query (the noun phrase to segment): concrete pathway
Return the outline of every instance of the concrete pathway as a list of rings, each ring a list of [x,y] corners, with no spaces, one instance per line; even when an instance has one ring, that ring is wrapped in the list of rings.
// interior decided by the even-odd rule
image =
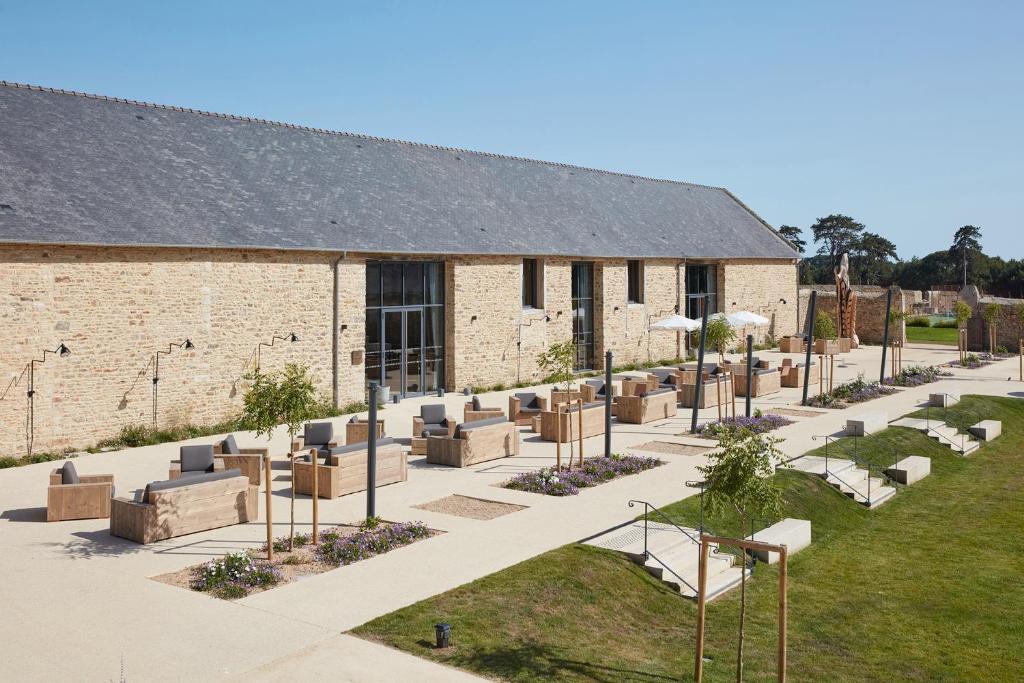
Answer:
[[[127,680],[218,680],[242,676],[264,680],[321,678],[369,681],[471,679],[454,671],[341,633],[376,617],[563,545],[599,533],[636,515],[625,502],[636,497],[660,506],[695,493],[684,482],[695,479],[704,456],[655,452],[667,465],[588,490],[572,498],[553,498],[498,488],[511,474],[553,464],[555,446],[524,430],[521,455],[460,470],[427,465],[421,457],[410,458],[410,481],[378,489],[378,514],[389,520],[420,520],[446,533],[397,551],[230,603],[153,581],[151,577],[262,543],[263,520],[143,546],[109,536],[106,519],[45,524],[45,492],[50,463],[0,471],[0,603],[5,607],[0,633],[6,677],[10,680],[119,680],[122,662]],[[180,443],[83,456],[76,464],[82,474],[113,472],[119,493],[162,478]],[[616,425],[612,450],[646,452],[639,447],[650,442],[711,446],[713,442],[688,435],[689,411],[681,411],[678,417],[645,425]],[[487,522],[425,511],[414,507],[454,493],[514,503],[526,508]],[[823,443],[810,437],[838,432],[854,409],[803,417],[777,432],[791,458]],[[942,383],[966,393],[1024,394],[1021,384],[1002,381],[1018,361],[1012,359],[975,371],[961,371]],[[287,533],[289,475],[283,457],[288,439],[280,430],[269,443],[278,463],[273,480],[276,534]],[[355,522],[365,514],[365,495],[358,494],[320,503],[322,524]],[[858,375],[876,376],[881,361],[878,347],[854,351],[836,367],[837,383]],[[892,418],[916,408],[937,385],[927,385],[871,402],[870,411],[885,410]],[[428,397],[386,407],[387,433],[401,439],[411,436],[411,418],[423,403],[439,401]],[[955,351],[907,348],[904,363],[939,363],[955,356]],[[796,407],[800,392],[790,389],[753,402],[757,408]],[[299,530],[308,530],[311,508],[307,497],[296,504]],[[443,399],[452,415],[460,418],[465,396],[450,394]],[[483,404],[506,407],[509,391],[482,396]],[[603,436],[586,440],[586,453],[599,453]],[[237,435],[242,446],[258,443],[252,435]],[[717,410],[705,410],[700,420],[714,419]],[[776,363],[784,354],[759,352]]]

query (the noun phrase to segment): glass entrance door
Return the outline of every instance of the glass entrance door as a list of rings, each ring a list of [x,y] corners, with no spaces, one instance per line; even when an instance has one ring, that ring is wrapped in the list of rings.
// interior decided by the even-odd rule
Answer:
[[[404,395],[424,393],[423,338],[424,334],[422,309],[414,309],[385,309],[380,313],[383,317],[382,359],[383,367],[383,385],[389,387],[393,394]]]
[[[577,348],[576,370],[589,370],[594,368],[594,308],[593,285],[593,264],[589,262],[573,262],[572,267],[572,299],[573,325],[573,340]]]

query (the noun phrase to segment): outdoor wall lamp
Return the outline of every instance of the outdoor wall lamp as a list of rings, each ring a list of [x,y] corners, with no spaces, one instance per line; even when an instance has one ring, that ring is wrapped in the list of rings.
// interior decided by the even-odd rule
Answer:
[[[274,345],[275,341],[279,340],[291,343],[295,343],[299,341],[299,338],[292,332],[285,336],[274,335],[269,343],[265,342],[260,342],[257,346],[255,352],[255,374],[259,374],[260,369],[261,351],[261,347],[265,346],[270,347]]]
[[[28,388],[26,392],[28,407],[26,418],[26,444],[27,454],[31,456],[34,443],[34,397],[35,393],[34,382],[35,372],[34,368],[37,363],[41,364],[45,362],[47,354],[54,354],[61,358],[67,358],[71,353],[70,349],[62,341],[55,350],[44,349],[41,359],[31,359],[26,369],[28,373]]]
[[[180,343],[169,343],[166,351],[158,349],[154,355],[154,371],[152,379],[152,417],[153,427],[157,428],[158,402],[159,364],[160,355],[170,355],[175,348],[181,348],[187,351],[194,350],[195,346],[189,338]]]

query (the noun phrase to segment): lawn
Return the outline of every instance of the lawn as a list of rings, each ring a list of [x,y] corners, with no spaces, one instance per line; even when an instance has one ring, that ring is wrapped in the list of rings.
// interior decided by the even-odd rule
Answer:
[[[958,330],[954,328],[924,327],[919,327],[907,326],[906,330],[907,342],[917,342],[957,346]]]
[[[789,673],[793,681],[943,681],[1024,679],[1024,509],[1024,401],[1010,398],[964,397],[964,407],[1003,421],[1004,435],[965,460],[913,430],[894,427],[859,442],[860,456],[885,463],[897,452],[932,456],[933,474],[870,513],[813,477],[789,470],[776,475],[786,497],[787,515],[812,519],[815,544],[792,558],[790,568]],[[377,619],[357,629],[356,633],[413,653],[493,677],[517,681],[580,680],[619,681],[687,680],[691,678],[696,606],[668,590],[641,569],[612,552],[571,544]],[[747,680],[769,679],[774,675],[776,568],[759,565],[748,589]],[[709,605],[706,679],[716,681],[733,680],[738,590]],[[434,623],[451,622],[453,647],[442,652],[432,648]],[[666,507],[676,519],[696,524],[695,498]],[[707,524],[720,533],[736,533],[735,519],[710,519]]]

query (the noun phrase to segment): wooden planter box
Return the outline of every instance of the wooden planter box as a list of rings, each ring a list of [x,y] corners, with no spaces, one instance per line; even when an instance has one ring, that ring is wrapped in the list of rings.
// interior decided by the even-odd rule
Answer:
[[[787,353],[806,353],[806,340],[801,337],[783,337],[779,343],[780,352]]]
[[[59,468],[51,471],[47,493],[47,522],[80,519],[97,519],[110,517],[114,474],[80,475],[80,484],[62,484],[62,472]]]
[[[830,355],[840,353],[840,345],[838,340],[816,339],[814,343],[814,353],[820,355]]]
[[[368,453],[365,449],[353,452],[330,456],[327,464],[317,464],[318,488],[318,497],[329,499],[366,490]],[[377,487],[407,480],[407,458],[400,444],[391,443],[377,447],[376,458],[376,483]],[[312,495],[312,463],[296,460],[294,464],[296,494]]]
[[[835,341],[837,341],[839,348],[838,353],[849,353],[852,348],[852,338],[839,338]]]
[[[462,425],[453,437],[427,437],[427,463],[459,467],[464,467],[477,463],[517,455],[519,451],[519,435],[515,424],[510,421],[476,427]]]
[[[258,516],[258,486],[251,485],[247,477],[240,475],[227,479],[186,485],[163,491],[151,491],[147,502],[139,503],[120,497],[111,500],[110,534],[145,544],[169,538],[255,520]]]
[[[677,391],[669,390],[646,396],[624,396],[618,397],[618,421],[624,423],[641,424],[674,416],[678,413],[677,402]]]
[[[548,411],[541,413],[541,425],[540,430],[541,438],[546,441],[556,441],[559,420],[561,423],[561,442],[566,443],[570,442],[569,427],[569,419],[572,418],[572,440],[580,439],[579,410],[569,413],[565,412],[559,413]],[[583,411],[583,438],[604,434],[604,404],[584,406]]]

